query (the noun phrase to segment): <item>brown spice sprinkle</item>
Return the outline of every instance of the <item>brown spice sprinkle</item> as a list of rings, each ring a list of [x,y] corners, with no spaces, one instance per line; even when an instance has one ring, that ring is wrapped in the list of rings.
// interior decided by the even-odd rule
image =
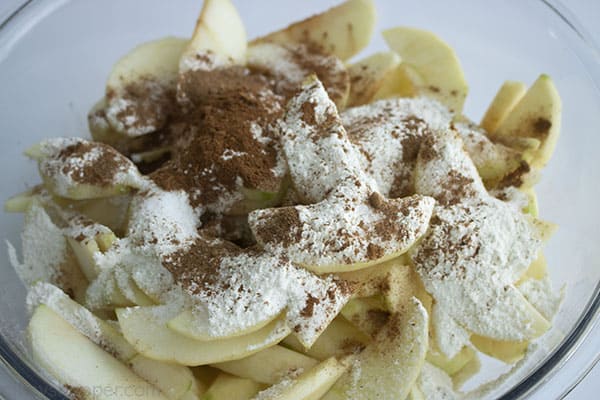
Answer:
[[[131,165],[130,161],[108,145],[102,143],[81,141],[63,148],[58,155],[58,158],[65,163],[60,172],[70,177],[74,182],[101,187],[113,186],[115,175],[120,172],[126,171]],[[98,152],[98,157],[91,161],[84,161],[86,154],[91,152]],[[73,164],[78,163],[76,160],[81,160],[82,167]]]
[[[542,117],[535,119],[532,123],[532,128],[533,137],[544,140],[548,135],[552,126],[552,122],[547,119]]]
[[[300,241],[302,237],[302,223],[298,211],[295,207],[278,208],[278,212],[274,213],[268,227],[269,229],[262,233],[266,243],[273,242],[278,240],[282,240],[281,244],[285,247]]]
[[[182,94],[184,107],[177,119],[180,129],[179,137],[176,143],[173,158],[152,174],[151,178],[164,190],[183,190],[191,192],[192,206],[219,203],[224,194],[238,191],[240,178],[244,187],[263,191],[278,192],[283,176],[274,176],[273,169],[277,165],[278,150],[275,138],[276,132],[273,125],[283,112],[282,99],[271,91],[265,79],[240,66],[210,71],[189,71],[180,78],[179,89]],[[259,141],[252,130],[260,129],[267,140]]]
[[[531,171],[531,167],[526,161],[522,160],[517,168],[506,175],[502,179],[497,186],[498,189],[503,189],[509,187],[514,187],[518,188],[522,186],[524,182],[526,175]]]

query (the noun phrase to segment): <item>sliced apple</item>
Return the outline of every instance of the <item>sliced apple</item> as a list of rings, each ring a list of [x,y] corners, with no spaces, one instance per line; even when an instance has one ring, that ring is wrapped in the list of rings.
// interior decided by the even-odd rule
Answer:
[[[340,315],[334,319],[311,347],[307,349],[292,335],[285,338],[282,342],[283,345],[287,346],[296,351],[304,353],[309,356],[319,360],[324,360],[330,357],[334,356],[338,357],[360,351],[371,341],[371,337],[364,333],[343,317]]]
[[[53,311],[45,305],[41,305],[36,308],[28,327],[28,334],[34,361],[40,366],[44,368],[60,382],[83,399],[129,399],[133,398],[154,399],[168,399],[159,389],[151,385],[138,376],[128,368],[79,332]],[[108,391],[104,388],[116,389]]]
[[[547,75],[541,75],[513,108],[496,130],[492,137],[501,141],[515,139],[534,139],[540,142],[539,148],[530,151],[532,157],[531,162],[535,167],[541,168],[548,162],[554,150],[560,132],[562,104],[559,94],[551,78]]]
[[[338,109],[343,109],[346,105],[350,89],[350,83],[349,74],[341,60],[334,56],[330,55],[311,52],[309,48],[302,44],[280,44],[279,43],[255,43],[248,48],[247,59],[247,65],[251,68],[267,74],[272,80],[275,92],[288,98],[293,96],[306,78],[315,73],[323,84],[329,96],[335,103]]]
[[[48,139],[31,147],[26,151],[26,155],[37,161],[40,174],[47,189],[54,194],[65,198],[78,200],[95,198],[108,197],[125,193],[132,189],[138,189],[146,185],[145,180],[131,161],[111,147],[102,143],[92,142],[79,138],[58,138]]]
[[[244,328],[234,330],[215,336],[211,331],[210,324],[206,315],[197,315],[190,310],[186,310],[168,322],[168,327],[174,331],[189,338],[204,341],[219,340],[246,335],[261,329],[279,316],[279,314],[275,314],[270,317],[265,319],[257,324]]]
[[[248,357],[237,360],[213,364],[211,366],[236,376],[253,380],[259,383],[271,384],[275,384],[285,377],[300,371],[305,371],[316,365],[318,361],[301,353],[277,345],[265,349]]]
[[[343,60],[349,59],[369,44],[374,31],[376,20],[376,12],[374,2],[370,0],[348,0],[343,3],[324,12],[295,23],[281,30],[253,40],[252,44],[262,42],[289,43],[302,43],[317,51],[327,54],[332,54]]]
[[[200,341],[188,338],[173,331],[166,326],[167,321],[161,322],[156,315],[162,313],[155,307],[117,308],[116,313],[125,338],[142,354],[153,359],[177,363],[190,366],[203,365],[239,359],[249,356],[265,348],[275,345],[291,332],[283,320],[277,319],[256,332],[243,336],[215,341]]]
[[[351,299],[344,307],[341,312],[342,316],[364,333],[372,337],[374,337],[388,321],[390,315],[381,296],[374,296],[372,297]]]
[[[433,399],[456,400],[460,398],[458,393],[454,392],[453,383],[451,377],[442,370],[425,361],[417,381],[418,388],[425,399]]]
[[[488,132],[494,134],[497,129],[514,107],[521,99],[527,91],[527,87],[524,83],[516,81],[505,81],[495,96],[484,115],[479,125]]]
[[[188,400],[198,399],[200,394],[200,390],[190,369],[180,365],[162,362],[147,358],[140,354],[136,354],[128,363],[133,372],[162,391],[170,400],[179,400],[184,398]]]
[[[135,305],[142,306],[151,306],[156,304],[156,302],[142,291],[133,279],[130,274],[123,270],[115,269],[114,272],[116,285],[119,290],[125,298]]]
[[[468,92],[468,88],[462,68],[454,50],[432,32],[406,27],[398,27],[384,31],[383,36],[390,48],[401,56],[402,62],[407,64],[411,67],[421,76],[423,83],[418,90],[419,94],[433,97],[449,107],[456,115],[460,115]]]
[[[18,213],[25,213],[29,209],[32,204],[33,200],[40,192],[44,190],[43,186],[39,185],[32,188],[13,196],[7,199],[4,204],[4,208],[5,212]]]
[[[341,377],[323,399],[327,400],[348,399],[405,399],[416,381],[424,363],[428,347],[428,318],[426,310],[415,297],[402,313],[393,314],[388,322],[371,343],[357,357],[352,370]]]
[[[407,397],[406,400],[429,400],[424,397],[424,396],[420,389],[419,389],[417,385],[415,385],[411,388],[410,392]]]
[[[400,63],[391,73],[387,74],[379,89],[374,95],[373,100],[385,99],[392,97],[414,97],[418,95],[420,88],[426,86],[424,79],[416,70],[414,67],[405,63]]]
[[[445,371],[449,375],[453,375],[465,367],[476,355],[475,351],[470,347],[465,346],[464,348],[453,357],[449,358],[434,348],[430,348],[426,358],[428,362]]]
[[[451,378],[455,389],[458,390],[472,377],[478,373],[481,369],[481,362],[478,355],[476,354],[474,355],[476,356],[469,360],[469,362],[464,365],[462,369],[453,374]]]
[[[234,64],[244,64],[247,46],[246,32],[242,20],[231,0],[205,0],[191,39],[184,50],[179,61],[179,72],[183,73],[189,70],[210,70],[216,67]]]
[[[105,115],[110,127],[122,135],[130,137],[138,137],[158,130],[163,127],[169,114],[170,106],[170,99],[174,98],[179,59],[184,48],[187,44],[187,40],[173,37],[168,37],[139,45],[123,57],[114,65],[107,82]],[[106,128],[98,130],[99,135],[106,139],[110,138],[110,129]]]
[[[347,365],[333,357],[331,357],[291,380],[285,380],[259,393],[255,400],[316,400],[328,398],[326,394],[335,383],[347,370]]]
[[[347,103],[347,107],[352,107],[370,103],[394,73],[401,60],[397,54],[392,52],[380,52],[372,55],[348,66],[348,72],[350,79],[350,91]]]
[[[471,337],[471,341],[478,350],[483,353],[506,363],[510,363],[511,364],[516,362],[523,358],[529,345],[529,341],[500,341],[474,334]]]
[[[262,385],[249,379],[241,378],[229,375],[225,373],[220,373],[211,385],[208,390],[201,398],[201,400],[248,400],[253,399],[256,394],[264,388],[264,385]]]

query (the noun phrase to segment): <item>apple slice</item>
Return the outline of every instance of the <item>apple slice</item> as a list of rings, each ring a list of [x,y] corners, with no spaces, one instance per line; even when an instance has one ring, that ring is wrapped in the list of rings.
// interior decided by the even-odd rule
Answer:
[[[132,189],[139,189],[146,186],[145,180],[131,161],[111,147],[102,143],[92,142],[79,138],[58,138],[48,139],[31,147],[25,152],[27,156],[37,161],[40,174],[47,189],[54,194],[65,198],[78,200],[113,196],[125,193]]]
[[[424,397],[424,396],[420,389],[419,389],[417,385],[415,385],[411,388],[410,392],[407,397],[406,400],[429,400]]]
[[[426,361],[441,369],[449,375],[453,375],[465,367],[476,355],[475,351],[470,347],[464,346],[453,358],[449,358],[432,346],[431,345],[426,357]]]
[[[247,40],[244,25],[235,7],[230,0],[205,0],[191,39],[184,50],[179,61],[179,74],[184,73],[189,70],[211,70],[216,67],[234,64],[244,64],[247,47]]]
[[[373,100],[385,99],[392,97],[414,97],[418,96],[420,88],[425,86],[424,78],[419,74],[415,68],[410,65],[401,62],[391,73],[387,74],[379,89],[374,95]]]
[[[116,313],[125,338],[142,354],[153,359],[191,366],[202,365],[227,361],[243,358],[276,344],[289,334],[290,330],[281,318],[275,320],[261,329],[248,335],[215,341],[200,341],[188,338],[173,331],[166,326],[166,321],[162,322],[157,316],[162,314],[160,307],[135,307],[117,309]]]
[[[213,364],[211,366],[236,376],[253,380],[259,383],[271,384],[275,384],[285,377],[300,371],[305,371],[311,368],[317,364],[317,360],[300,353],[281,346],[276,345],[249,356],[242,359]]]
[[[374,31],[376,20],[376,12],[373,0],[348,0],[343,3],[324,12],[295,23],[281,30],[253,40],[252,44],[264,42],[287,43],[301,43],[316,51],[326,54],[332,54],[345,61],[353,56],[369,44]]]
[[[275,314],[270,317],[265,319],[254,325],[230,331],[218,336],[212,335],[210,324],[207,315],[197,315],[190,310],[186,310],[168,322],[167,326],[174,331],[189,338],[204,341],[219,340],[242,336],[255,332],[261,329],[279,316],[279,314]]]
[[[370,297],[351,299],[344,307],[341,311],[342,316],[355,326],[362,332],[372,337],[374,337],[389,320],[390,315],[381,296],[374,296]]]
[[[16,213],[25,213],[31,206],[35,197],[39,194],[44,191],[43,185],[36,185],[30,189],[13,196],[7,199],[4,204],[4,208],[5,212]]]
[[[347,365],[333,357],[331,357],[291,380],[287,379],[259,393],[254,400],[312,400],[327,399],[326,393],[347,370]]]
[[[422,77],[423,85],[419,86],[419,94],[426,95],[437,99],[449,107],[457,116],[461,113],[468,89],[460,63],[453,49],[446,43],[431,32],[407,27],[398,27],[384,31],[383,36],[390,48],[399,54],[403,62],[413,68]]]
[[[419,390],[425,399],[434,399],[457,400],[461,397],[454,391],[452,379],[442,370],[425,361],[420,374],[417,380],[417,385]]]
[[[395,71],[401,60],[397,54],[392,52],[379,52],[348,66],[348,71],[350,82],[350,91],[347,103],[347,107],[352,107],[370,103],[375,97],[389,78]]]
[[[471,337],[471,343],[481,352],[489,356],[497,359],[506,363],[512,364],[523,358],[529,345],[529,341],[500,341],[474,334]]]
[[[211,385],[206,393],[202,396],[201,400],[248,400],[253,399],[258,392],[264,388],[264,385],[262,385],[249,379],[241,378],[229,375],[225,373],[220,373]]]
[[[349,74],[341,60],[334,56],[311,52],[309,48],[302,44],[280,44],[267,42],[254,44],[248,48],[247,59],[248,66],[265,74],[272,80],[275,92],[289,98],[293,96],[306,78],[315,73],[323,84],[329,96],[335,103],[338,109],[344,109],[348,98],[350,87]]]
[[[79,332],[53,311],[44,305],[40,305],[36,308],[28,327],[28,334],[34,361],[40,366],[44,368],[68,389],[79,397],[86,399],[129,399],[139,394],[145,399],[168,399],[158,388],[154,387],[136,375],[126,366],[118,361]],[[97,388],[107,388],[116,389],[109,392]],[[116,391],[118,387],[126,390]]]
[[[426,310],[417,299],[414,298],[402,313],[394,313],[388,322],[371,343],[357,357],[352,370],[341,377],[323,399],[327,400],[348,399],[405,399],[416,381],[424,363],[428,347],[428,318]]]
[[[481,362],[478,355],[476,354],[468,363],[464,365],[462,369],[453,374],[451,378],[452,378],[454,389],[458,390],[472,377],[478,373],[481,369]]]
[[[541,75],[512,109],[496,130],[492,137],[500,141],[509,140],[509,146],[511,138],[522,139],[534,139],[540,142],[539,148],[530,151],[532,159],[531,164],[536,167],[541,168],[548,162],[554,150],[560,132],[562,104],[559,94],[551,78],[547,75]]]
[[[188,40],[172,37],[168,37],[139,45],[123,57],[114,65],[107,82],[105,115],[110,127],[125,137],[138,137],[158,130],[164,126],[171,108],[170,103],[174,98],[179,59]],[[106,126],[101,135],[105,138],[110,138],[110,129]]]
[[[147,358],[140,354],[136,354],[128,363],[133,372],[162,391],[170,400],[179,400],[185,397],[187,400],[198,399],[200,394],[199,388],[193,375],[189,368],[180,365],[167,363],[154,360]]]
[[[484,115],[480,123],[481,127],[491,134],[495,133],[497,129],[514,107],[521,99],[527,91],[527,87],[524,83],[516,81],[505,81],[495,96]]]
[[[371,340],[371,337],[364,333],[343,317],[340,315],[334,319],[311,347],[307,349],[292,335],[285,338],[282,342],[282,344],[296,351],[304,353],[309,356],[319,360],[324,360],[333,356],[339,357],[362,350]]]

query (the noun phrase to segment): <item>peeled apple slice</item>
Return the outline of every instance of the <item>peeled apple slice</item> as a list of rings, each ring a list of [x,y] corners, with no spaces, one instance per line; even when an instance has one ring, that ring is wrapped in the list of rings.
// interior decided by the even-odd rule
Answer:
[[[324,12],[295,23],[285,28],[254,40],[252,43],[264,42],[287,43],[301,43],[326,54],[332,54],[343,60],[347,60],[368,45],[373,34],[376,22],[376,12],[373,0],[349,0]]]
[[[225,373],[220,373],[206,392],[201,399],[204,400],[251,400],[264,386],[249,379],[236,377]]]
[[[516,81],[506,81],[499,90],[488,108],[481,121],[480,126],[490,133],[493,134],[506,117],[525,94],[528,89],[524,83]]]
[[[551,78],[544,74],[538,78],[499,126],[493,136],[499,140],[515,138],[520,139],[534,139],[540,142],[539,148],[530,151],[532,160],[531,164],[539,168],[543,167],[549,160],[554,150],[560,131],[562,103],[558,92]]]
[[[45,305],[40,305],[34,312],[28,328],[28,333],[34,361],[45,369],[80,398],[87,399],[128,399],[135,398],[168,400],[159,390],[140,378],[125,365],[118,361],[109,354],[80,333],[67,322]],[[128,388],[128,391],[98,391],[94,388]]]
[[[417,379],[424,363],[428,347],[428,317],[427,312],[421,303],[414,297],[403,312],[392,315],[389,321],[370,344],[357,357],[352,370],[340,378],[329,392],[322,398],[325,400],[364,399],[397,400],[406,398]]]
[[[266,400],[313,400],[326,399],[327,395],[323,396],[347,370],[347,366],[333,357],[331,357],[293,379],[291,381],[285,380],[279,384],[275,385],[260,393],[255,399]]]
[[[160,129],[166,122],[168,115],[168,107],[164,100],[168,90],[174,90],[178,71],[179,58],[188,40],[172,37],[168,37],[139,45],[123,57],[114,65],[107,82],[106,91],[106,118],[112,128],[117,132],[125,136],[134,137],[141,136]],[[106,129],[102,132],[96,132],[101,136],[111,137],[110,129]]]
[[[348,66],[348,72],[350,76],[350,93],[347,102],[347,107],[357,106],[370,103],[378,92],[397,68],[401,61],[400,57],[396,53],[390,52],[379,52]]]
[[[422,84],[418,89],[419,94],[433,97],[449,107],[457,116],[461,113],[468,89],[462,68],[458,59],[453,49],[433,33],[423,30],[406,27],[398,27],[384,31],[383,36],[390,48],[401,56],[402,62],[413,68],[422,78]]]
[[[183,73],[189,70],[196,70],[201,69],[210,70],[217,66],[222,66],[234,64],[244,64],[247,46],[247,39],[244,25],[235,7],[230,0],[205,0],[192,37],[181,55],[179,63],[179,72]]]
[[[124,336],[138,351],[149,358],[191,366],[210,364],[244,358],[277,343],[291,332],[282,319],[277,319],[256,332],[243,336],[215,341],[201,341],[188,338],[173,331],[166,326],[166,320],[164,323],[157,319],[156,314],[158,309],[154,307],[117,308],[116,313]]]

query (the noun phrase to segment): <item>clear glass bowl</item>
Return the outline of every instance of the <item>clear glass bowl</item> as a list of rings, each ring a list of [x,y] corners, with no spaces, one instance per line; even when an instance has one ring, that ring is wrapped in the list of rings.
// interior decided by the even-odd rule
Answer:
[[[596,207],[600,194],[600,134],[600,66],[598,52],[565,8],[554,1],[495,1],[463,0],[459,2],[378,0],[379,29],[401,25],[410,25],[434,31],[451,44],[460,56],[471,89],[465,113],[477,121],[505,79],[521,80],[530,83],[542,72],[550,74],[558,86],[564,105],[562,134],[554,158],[545,170],[538,188],[542,218],[559,223],[560,229],[547,245],[546,253],[555,287],[567,286],[563,308],[555,319],[551,337],[559,338],[552,346],[538,346],[528,362],[489,393],[489,398],[560,398],[567,394],[594,364],[600,350],[599,335],[589,335],[598,321],[600,268],[600,208]],[[135,45],[144,41],[168,35],[186,36],[190,34],[200,7],[199,0],[163,1],[31,0],[0,27],[0,162],[2,199],[38,182],[36,167],[21,155],[23,149],[44,137],[87,135],[86,113],[93,103],[103,95],[104,83],[113,63]],[[31,363],[24,344],[24,330],[28,317],[24,306],[25,290],[9,265],[6,246],[0,247],[0,353],[5,369],[0,368],[0,381],[11,397],[65,399],[57,387]],[[262,0],[249,2],[238,0],[237,4],[246,22],[249,36],[261,34],[329,6],[332,1],[283,2]],[[19,247],[19,234],[22,224],[22,216],[2,213],[0,217],[3,236]],[[484,359],[484,367],[489,376],[505,371],[507,367]],[[367,52],[385,48],[382,39],[377,35]]]

